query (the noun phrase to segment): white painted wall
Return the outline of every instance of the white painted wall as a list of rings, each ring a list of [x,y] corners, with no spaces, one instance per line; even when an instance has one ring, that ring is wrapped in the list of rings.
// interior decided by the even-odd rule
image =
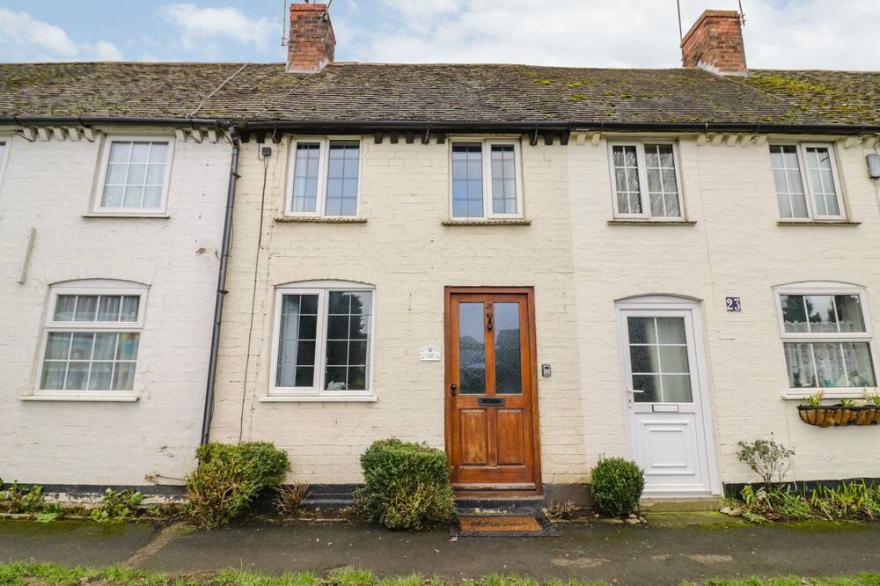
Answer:
[[[864,449],[873,440],[873,428],[817,429],[799,421],[795,402],[782,400],[786,387],[786,371],[771,287],[794,281],[837,280],[864,285],[873,316],[880,316],[880,265],[874,252],[880,237],[876,187],[866,178],[862,148],[837,148],[850,216],[859,226],[777,226],[778,212],[767,146],[697,145],[695,137],[680,137],[680,152],[686,211],[694,226],[610,226],[612,204],[606,142],[523,147],[525,207],[531,226],[443,226],[448,216],[449,144],[375,144],[370,136],[363,141],[361,213],[366,224],[282,223],[273,219],[283,210],[288,160],[286,142],[276,146],[268,163],[262,239],[258,247],[263,168],[253,143],[243,147],[223,336],[213,437],[218,440],[271,440],[291,453],[294,480],[311,483],[344,483],[360,481],[358,457],[372,440],[392,436],[443,446],[443,364],[418,361],[419,347],[443,344],[443,287],[449,285],[535,286],[538,362],[553,365],[553,378],[538,378],[543,476],[546,483],[585,482],[599,455],[627,455],[614,302],[621,298],[649,293],[681,295],[702,300],[716,448],[723,482],[754,480],[734,456],[737,441],[773,436],[798,451],[794,473],[800,479],[880,476],[880,454]],[[290,281],[334,279],[371,283],[376,286],[374,403],[274,403],[261,401],[268,388],[275,287]],[[741,296],[744,309],[739,315],[724,312],[725,295]],[[249,320],[253,294],[256,318]]]
[[[584,433],[589,467],[603,454],[628,456],[623,428],[624,412],[614,309],[615,300],[634,295],[665,294],[686,296],[702,300],[715,435],[722,482],[755,481],[749,470],[735,458],[736,442],[770,437],[796,450],[792,476],[798,480],[880,476],[880,452],[865,447],[876,444],[876,429],[855,427],[822,429],[803,424],[796,413],[798,401],[782,400],[788,386],[783,348],[779,333],[773,286],[794,282],[831,280],[863,285],[877,332],[880,298],[878,186],[867,179],[864,150],[835,144],[849,216],[861,226],[777,226],[778,210],[767,145],[734,146],[705,144],[699,147],[694,137],[680,139],[681,171],[688,218],[697,222],[691,226],[609,226],[611,202],[607,143],[574,145],[569,148],[570,197],[577,304],[581,384],[585,402]],[[727,313],[725,296],[740,296],[743,313]]]
[[[28,141],[15,135],[8,143],[8,161],[0,179],[0,420],[0,475],[4,480],[53,484],[109,485],[145,485],[148,473],[180,479],[192,468],[200,431],[230,153],[229,143],[176,142],[170,185],[167,219],[86,218],[98,171],[101,141]],[[32,394],[38,380],[40,344],[51,284],[69,280],[101,278],[137,281],[149,287],[135,383],[136,403],[62,402],[24,401],[21,397]],[[16,283],[24,257],[27,230],[37,229],[25,284]],[[131,136],[131,128],[119,133]]]
[[[737,441],[772,435],[797,450],[795,474],[799,479],[880,476],[880,455],[869,449],[876,429],[817,429],[799,422],[794,402],[782,400],[787,380],[771,287],[794,281],[833,280],[863,284],[875,323],[880,314],[877,187],[866,178],[863,149],[837,147],[849,214],[860,226],[779,227],[767,146],[698,145],[692,137],[680,138],[685,203],[692,226],[611,226],[611,197],[606,142],[522,148],[527,226],[448,226],[448,144],[363,143],[362,224],[283,223],[273,220],[283,207],[287,175],[287,144],[272,145],[260,248],[258,244],[263,168],[254,142],[243,145],[221,352],[214,440],[272,440],[292,455],[294,480],[312,483],[359,482],[359,454],[375,439],[392,436],[443,446],[443,362],[419,362],[418,349],[427,345],[443,346],[443,287],[447,285],[535,286],[538,362],[553,365],[553,377],[539,380],[543,480],[548,483],[585,482],[599,454],[627,455],[614,302],[620,298],[649,293],[684,295],[703,300],[714,426],[722,480],[730,483],[753,479],[734,456]],[[230,145],[177,143],[166,219],[84,218],[96,179],[100,142],[30,142],[12,137],[0,188],[0,478],[54,484],[144,484],[147,473],[181,479],[192,466],[201,420]],[[268,388],[275,285],[318,278],[367,282],[376,286],[374,403],[269,403],[260,400]],[[137,403],[22,402],[33,389],[39,362],[38,352],[50,283],[85,278],[126,279],[150,286],[136,385]],[[29,227],[38,230],[26,283],[17,283]],[[724,312],[725,295],[741,296],[744,309],[739,315]],[[250,312],[253,293],[256,314],[251,326]]]

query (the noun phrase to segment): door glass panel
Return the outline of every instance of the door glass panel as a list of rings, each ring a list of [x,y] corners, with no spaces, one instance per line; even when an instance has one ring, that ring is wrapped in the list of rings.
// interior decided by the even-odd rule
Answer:
[[[484,303],[459,303],[459,385],[461,394],[484,394],[486,377],[485,348]]]
[[[676,403],[693,403],[688,354],[687,340],[684,319],[680,317],[629,317],[627,325],[629,336],[629,348],[634,400],[641,403],[667,402]]]
[[[519,303],[494,303],[495,360],[496,394],[521,394],[522,390]]]
[[[659,375],[637,375],[633,374],[633,388],[636,402],[644,402],[648,403],[659,402],[659,390],[660,386],[659,379]]]

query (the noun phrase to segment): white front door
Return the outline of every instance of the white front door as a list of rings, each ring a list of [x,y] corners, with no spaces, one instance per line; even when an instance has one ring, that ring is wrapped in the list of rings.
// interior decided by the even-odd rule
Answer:
[[[628,302],[619,304],[622,364],[630,455],[645,472],[645,497],[706,496],[719,493],[712,436],[701,336],[695,324],[699,319],[699,305],[678,301],[672,302],[654,301]]]

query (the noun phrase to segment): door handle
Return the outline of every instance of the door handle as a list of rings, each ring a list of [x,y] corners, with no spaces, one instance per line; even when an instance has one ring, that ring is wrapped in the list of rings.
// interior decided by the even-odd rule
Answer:
[[[492,309],[488,310],[486,314],[487,320],[487,329],[492,332],[493,326],[493,314]]]
[[[457,385],[453,383],[453,384],[450,385],[451,394],[452,396],[456,396],[457,392]]]
[[[635,395],[640,394],[644,394],[645,391],[643,390],[628,389],[627,392],[629,396],[627,402],[631,409],[632,404],[634,403]]]

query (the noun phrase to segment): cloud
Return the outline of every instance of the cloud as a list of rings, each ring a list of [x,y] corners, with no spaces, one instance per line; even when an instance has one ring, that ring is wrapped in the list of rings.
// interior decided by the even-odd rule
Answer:
[[[111,43],[106,41],[78,44],[70,38],[64,29],[50,23],[36,19],[26,12],[0,8],[0,60],[7,61],[107,60],[121,60],[122,53]]]
[[[121,52],[116,46],[109,42],[103,41],[96,42],[98,43],[84,45],[89,52],[94,55],[95,59],[103,61],[118,61],[123,59],[123,56]]]
[[[280,26],[267,18],[250,18],[235,8],[203,8],[190,3],[165,5],[158,10],[158,15],[177,28],[180,34],[180,41],[185,48],[207,54],[221,53],[220,41],[228,40],[245,45],[250,45],[261,51],[269,49],[276,37],[280,39]]]
[[[366,61],[399,62],[488,62],[575,66],[648,67],[676,67],[680,65],[679,32],[674,0],[556,0],[545,2],[522,0],[372,0],[371,7],[372,18],[350,18],[341,26],[354,51],[338,46],[339,52]],[[747,58],[751,67],[865,69],[880,69],[869,45],[880,17],[880,3],[875,0],[848,0],[844,11],[838,3],[821,0],[749,0],[744,3],[747,19],[745,34]],[[737,9],[737,0],[681,0],[682,20],[685,32],[705,8]]]

